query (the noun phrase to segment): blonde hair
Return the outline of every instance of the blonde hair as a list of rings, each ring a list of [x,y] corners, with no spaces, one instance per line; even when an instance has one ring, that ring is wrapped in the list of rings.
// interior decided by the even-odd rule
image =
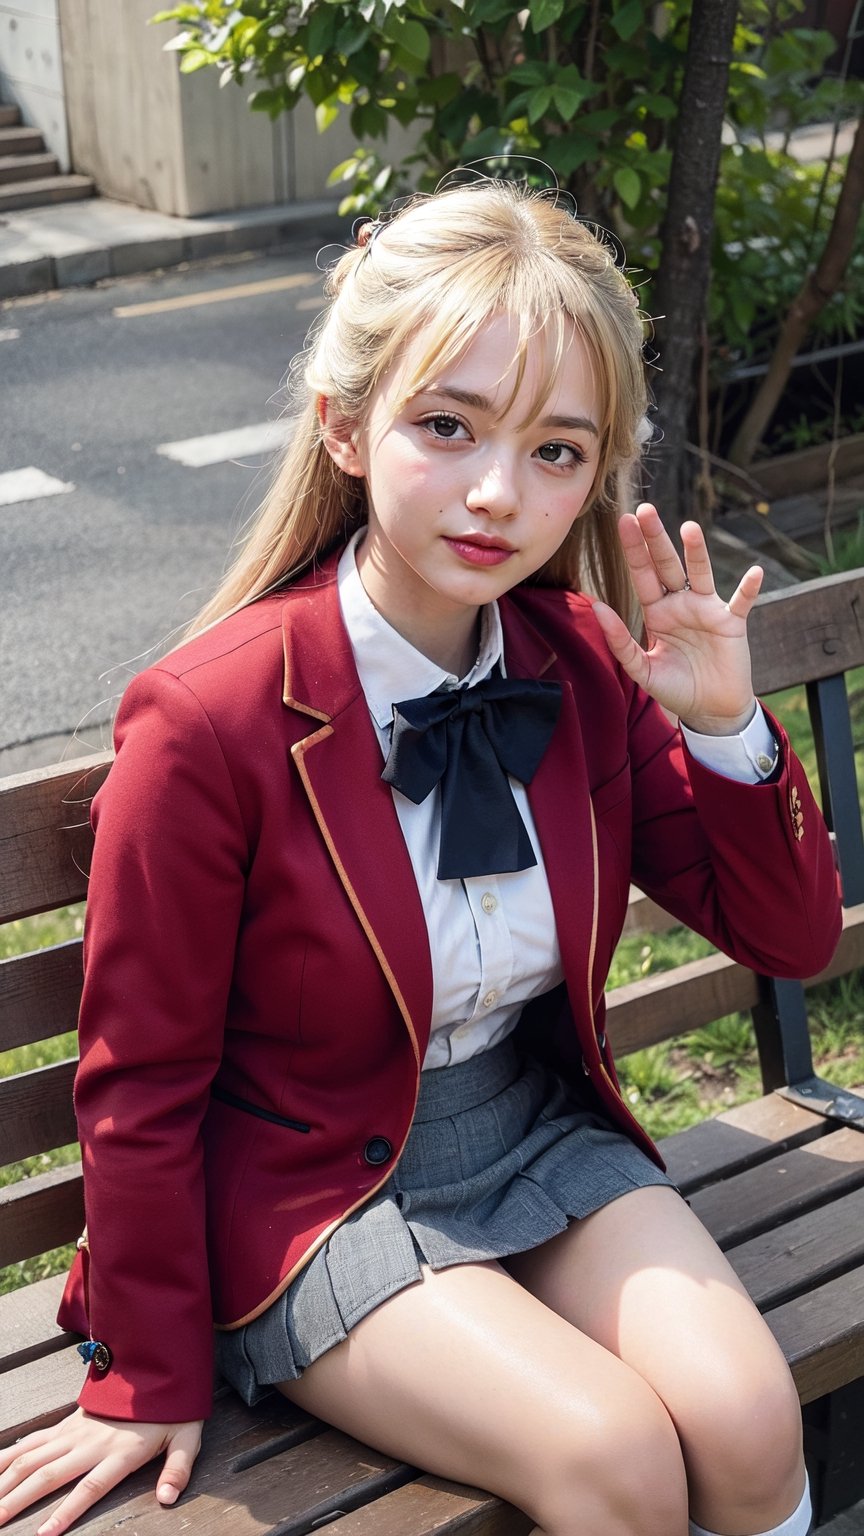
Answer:
[[[368,520],[365,483],[338,469],[323,443],[318,408],[319,396],[352,426],[363,427],[377,385],[411,353],[411,377],[405,380],[405,399],[432,384],[463,352],[493,313],[510,314],[519,325],[513,396],[522,382],[530,341],[540,333],[548,340],[546,374],[536,406],[541,409],[574,328],[588,351],[601,410],[598,467],[590,497],[559,550],[532,578],[537,584],[574,588],[585,584],[628,618],[633,599],[615,528],[618,514],[630,500],[632,473],[645,434],[646,388],[642,355],[643,329],[633,292],[606,245],[547,194],[514,182],[490,180],[415,198],[337,262],[326,282],[328,305],[315,324],[294,376],[300,403],[292,434],[270,489],[220,587],[188,629],[191,635],[293,578]]]

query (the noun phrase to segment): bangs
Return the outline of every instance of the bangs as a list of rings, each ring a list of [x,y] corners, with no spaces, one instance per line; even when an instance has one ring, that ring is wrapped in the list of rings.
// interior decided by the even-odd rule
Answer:
[[[502,305],[484,311],[465,304],[463,295],[459,295],[454,302],[437,306],[435,312],[414,323],[405,352],[400,392],[394,409],[402,410],[417,395],[438,386],[451,367],[459,363],[478,336],[495,315],[505,315],[513,323],[517,336],[512,360],[496,383],[507,387],[493,418],[498,422],[509,414],[522,388],[528,367],[529,356],[538,344],[542,351],[542,361],[535,360],[536,379],[526,415],[518,424],[520,430],[530,427],[539,417],[552,393],[564,359],[575,333],[588,340],[563,307],[531,314]],[[592,365],[594,349],[588,344]]]

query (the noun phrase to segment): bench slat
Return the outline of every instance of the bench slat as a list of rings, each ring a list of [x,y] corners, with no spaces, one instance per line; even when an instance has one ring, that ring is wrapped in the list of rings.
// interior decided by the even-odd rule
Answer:
[[[0,1188],[0,1268],[25,1260],[77,1240],[84,1226],[83,1182],[80,1163],[73,1163]]]
[[[0,1052],[53,1037],[76,1029],[83,977],[82,940],[75,939],[43,950],[0,961]]]
[[[442,1479],[422,1476],[361,1509],[337,1519],[326,1527],[329,1536],[434,1536],[497,1536],[528,1536],[532,1528],[532,1521],[520,1512],[490,1495]]]
[[[86,897],[86,871],[89,867],[92,836],[89,825],[89,802],[106,775],[112,760],[107,753],[8,779],[0,793],[0,923],[78,901]]]
[[[372,1502],[414,1475],[409,1468],[334,1430],[327,1430],[267,1459],[233,1473],[226,1465],[224,1457],[207,1446],[197,1460],[190,1491],[178,1508],[183,1532],[200,1536],[258,1536],[277,1528],[281,1536],[298,1536],[336,1510]],[[122,1526],[137,1536],[165,1536],[166,1515],[155,1499],[155,1467],[142,1469],[147,1479],[141,1492],[122,1501]],[[76,1536],[100,1536],[117,1530],[117,1507],[109,1498],[75,1526]],[[37,1511],[30,1511],[7,1528],[18,1536],[33,1536],[41,1520]]]
[[[618,1057],[691,1030],[725,1015],[752,1008],[759,999],[758,981],[753,972],[723,955],[713,954],[669,971],[647,976],[617,988],[606,995],[607,1027],[614,1052]]]
[[[765,1314],[765,1318],[790,1364],[801,1401],[805,1404],[864,1375],[864,1268],[859,1268]]]
[[[671,1177],[686,1195],[719,1177],[726,1177],[761,1163],[781,1151],[799,1146],[829,1133],[831,1126],[822,1116],[788,1100],[778,1093],[771,1094],[737,1107],[662,1140],[658,1144]]]
[[[65,1279],[64,1275],[56,1275],[21,1288],[0,1297],[0,1336],[3,1340],[4,1353],[0,1361],[0,1373],[16,1368],[66,1346],[74,1340],[72,1335],[60,1329],[56,1322],[56,1315]]]
[[[72,1090],[77,1062],[72,1060],[40,1068],[0,1080],[0,1165],[10,1164],[36,1154],[71,1144],[77,1140],[77,1129],[72,1100]]]
[[[616,1057],[689,1032],[726,1015],[749,1010],[759,1001],[759,982],[754,972],[721,954],[713,954],[665,972],[650,975],[612,990],[606,997],[608,1031]],[[864,965],[864,904],[844,911],[844,927],[836,953],[827,968],[805,981],[807,987],[826,981]]]
[[[84,1364],[73,1345],[45,1357],[39,1358],[3,1374],[0,1398],[0,1447],[6,1446],[25,1434],[55,1423],[73,1408],[83,1382]]]
[[[864,664],[864,630],[859,617],[864,608],[864,572],[847,572],[803,583],[788,592],[765,593],[754,606],[747,625],[753,657],[754,691],[761,695],[824,678]]]
[[[859,1265],[864,1264],[864,1187],[727,1251],[728,1259],[760,1309],[774,1308]]]
[[[864,1134],[854,1129],[845,1127],[806,1145],[695,1193],[691,1198],[692,1207],[722,1248],[741,1242],[830,1199],[834,1199],[864,1184]]]

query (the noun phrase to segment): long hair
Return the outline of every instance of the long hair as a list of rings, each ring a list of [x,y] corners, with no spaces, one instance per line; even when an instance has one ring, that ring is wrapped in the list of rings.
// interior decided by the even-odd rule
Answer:
[[[268,492],[218,590],[188,628],[191,636],[264,594],[286,584],[368,520],[365,483],[337,469],[322,440],[318,403],[320,397],[351,427],[363,428],[376,387],[396,365],[411,357],[411,377],[405,380],[405,400],[432,383],[460,356],[492,314],[509,314],[518,324],[514,395],[523,377],[530,341],[543,333],[547,363],[537,408],[549,393],[573,328],[587,349],[601,409],[598,467],[590,495],[559,550],[531,579],[537,584],[573,588],[585,585],[629,619],[633,599],[614,524],[631,497],[632,470],[645,437],[646,388],[642,355],[643,331],[634,294],[607,245],[548,195],[508,181],[491,180],[417,197],[376,229],[373,239],[346,252],[327,276],[325,308],[312,328],[306,348],[293,372],[296,409],[292,433]]]

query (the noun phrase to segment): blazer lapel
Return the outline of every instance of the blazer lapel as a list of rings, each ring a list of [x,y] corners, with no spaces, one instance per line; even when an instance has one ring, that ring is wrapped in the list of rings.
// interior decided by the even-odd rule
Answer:
[[[381,780],[382,755],[357,674],[350,643],[341,618],[334,565],[320,573],[315,582],[293,588],[283,611],[284,704],[309,716],[310,733],[290,749],[337,873],[384,973],[409,1032],[419,1068],[427,1047],[432,1007],[432,973],[426,925],[414,875],[389,786]]]

